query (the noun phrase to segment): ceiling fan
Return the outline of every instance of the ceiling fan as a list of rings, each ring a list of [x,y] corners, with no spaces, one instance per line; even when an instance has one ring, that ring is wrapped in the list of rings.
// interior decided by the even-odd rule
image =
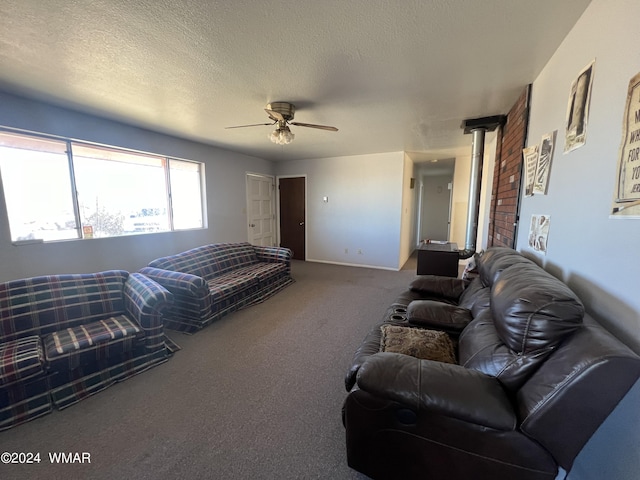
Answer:
[[[271,123],[264,123],[245,125],[226,127],[228,129],[249,127],[267,125],[277,125],[276,129],[268,136],[273,143],[284,145],[292,142],[295,136],[289,129],[289,125],[313,128],[331,131],[338,131],[337,127],[296,122],[292,122],[295,112],[295,105],[287,102],[273,102],[266,105],[265,111],[272,121]]]

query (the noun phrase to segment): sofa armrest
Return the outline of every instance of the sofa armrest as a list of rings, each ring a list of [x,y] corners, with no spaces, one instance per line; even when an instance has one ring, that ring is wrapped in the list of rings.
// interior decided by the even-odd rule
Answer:
[[[470,280],[442,276],[434,275],[421,275],[414,279],[410,285],[410,290],[415,291],[433,298],[444,298],[457,301],[463,292],[470,284]]]
[[[510,431],[516,429],[517,419],[510,400],[497,379],[474,370],[470,370],[458,365],[419,359],[402,354],[383,352],[370,356],[360,368],[357,377],[357,384],[360,389],[376,396],[401,403],[417,412],[424,411],[503,431]]]
[[[145,276],[153,280],[174,294],[178,294],[195,297],[199,299],[207,297],[209,294],[208,286],[205,280],[201,277],[191,274],[161,269],[153,267],[144,267],[138,271]]]
[[[374,355],[380,351],[381,335],[382,337],[381,327],[384,323],[374,325],[368,333],[354,354],[351,364],[345,377],[345,387],[347,392],[350,392],[353,388],[356,382],[357,373],[362,365],[370,356]]]
[[[465,308],[460,307],[437,301],[427,300],[416,300],[409,303],[407,310],[407,319],[410,325],[415,325],[424,328],[444,331],[454,336],[459,336],[462,331],[473,319],[471,311]]]
[[[290,249],[282,247],[262,246],[252,245],[255,251],[257,257],[259,261],[270,263],[278,263],[276,262],[290,263],[292,256],[292,252]]]
[[[124,284],[124,288],[125,306],[128,313],[145,329],[152,328],[162,324],[162,313],[171,306],[173,302],[173,296],[168,290],[149,278],[139,273],[131,273]]]

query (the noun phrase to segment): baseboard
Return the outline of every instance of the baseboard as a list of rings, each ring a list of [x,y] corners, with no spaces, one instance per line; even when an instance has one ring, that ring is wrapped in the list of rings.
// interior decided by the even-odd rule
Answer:
[[[370,268],[382,270],[395,271],[400,271],[400,268],[396,268],[379,266],[364,264],[356,264],[340,262],[329,261],[323,260],[310,259],[306,259],[307,262],[330,264],[342,266],[358,267],[363,268]]]

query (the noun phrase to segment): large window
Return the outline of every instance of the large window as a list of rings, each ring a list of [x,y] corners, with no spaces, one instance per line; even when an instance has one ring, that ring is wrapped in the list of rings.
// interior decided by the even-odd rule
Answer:
[[[81,238],[104,237],[197,228],[203,228],[203,166],[199,163],[72,142],[0,132],[0,169],[10,225],[12,241],[42,240],[47,241]]]

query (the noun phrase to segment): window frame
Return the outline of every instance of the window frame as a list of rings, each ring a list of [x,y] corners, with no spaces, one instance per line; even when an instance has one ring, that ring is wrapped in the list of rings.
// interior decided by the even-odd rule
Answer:
[[[63,143],[67,159],[67,171],[71,193],[71,202],[75,223],[76,237],[60,239],[14,239],[15,233],[11,228],[9,203],[6,198],[8,194],[4,184],[5,180],[0,174],[0,180],[2,184],[8,225],[13,246],[37,243],[52,243],[92,239],[97,238],[114,238],[159,233],[207,229],[205,163],[198,161],[126,148],[51,135],[43,134],[5,127],[0,127],[0,134],[14,135],[23,137]],[[135,232],[127,232],[117,235],[107,235],[96,237],[86,235],[83,226],[83,217],[80,210],[78,187],[73,151],[74,145],[78,148],[98,149],[117,154],[124,154],[124,163],[126,163],[126,155],[145,156],[159,160],[162,168],[164,183],[163,187],[166,203],[168,229],[154,232],[145,231]],[[197,166],[198,178],[200,220],[195,222],[201,225],[182,228],[175,228],[175,217],[171,179],[171,168],[172,162],[193,164]]]

